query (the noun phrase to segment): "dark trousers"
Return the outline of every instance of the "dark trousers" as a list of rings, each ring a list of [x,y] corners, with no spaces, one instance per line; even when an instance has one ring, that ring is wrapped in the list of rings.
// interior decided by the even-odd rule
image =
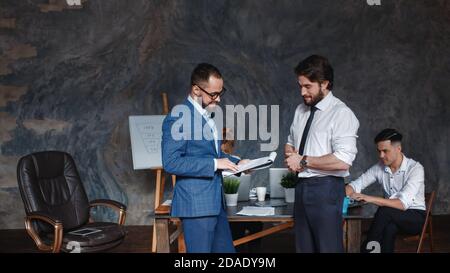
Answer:
[[[416,235],[420,233],[424,224],[426,214],[424,210],[409,209],[405,211],[389,207],[379,207],[369,230],[366,241],[361,245],[361,252],[370,252],[374,250],[374,242],[380,244],[380,249],[382,253],[393,253],[395,249],[395,241],[398,231],[411,235]]]
[[[187,252],[190,253],[234,253],[235,249],[233,243],[230,227],[225,210],[222,207],[220,214],[217,216],[212,216],[189,218],[182,218],[182,223]]]
[[[343,200],[345,196],[345,186],[343,178],[331,176],[326,177],[304,178],[300,178],[296,187],[295,198],[294,211],[296,251],[303,253],[312,253],[316,252],[323,253],[339,253],[343,252],[343,221],[342,214]]]

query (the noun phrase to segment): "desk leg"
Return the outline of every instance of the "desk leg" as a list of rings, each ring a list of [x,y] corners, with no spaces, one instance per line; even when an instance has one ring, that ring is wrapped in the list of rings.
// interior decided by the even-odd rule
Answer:
[[[360,252],[361,240],[361,220],[357,219],[348,219],[347,222],[346,226],[347,230],[346,235],[347,233],[347,252],[350,253],[358,253]]]
[[[153,224],[152,241],[152,245],[151,252],[154,253],[156,252],[156,244],[157,244],[156,240],[157,236],[156,231],[156,222],[155,220]]]
[[[233,241],[234,246],[238,246],[257,239],[288,229],[293,227],[294,223],[291,221],[292,222],[282,223],[275,226],[253,234],[248,235]]]
[[[157,243],[156,246],[157,250],[156,248],[157,253],[168,253],[170,252],[169,233],[168,228],[169,224],[169,220],[167,219],[155,219],[156,233],[157,234],[156,239]]]

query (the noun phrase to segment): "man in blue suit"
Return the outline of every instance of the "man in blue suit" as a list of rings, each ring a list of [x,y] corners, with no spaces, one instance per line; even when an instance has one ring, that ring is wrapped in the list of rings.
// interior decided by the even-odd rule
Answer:
[[[162,151],[163,168],[168,172],[177,176],[177,182],[174,189],[171,212],[171,216],[181,218],[188,253],[231,253],[235,252],[225,207],[222,186],[222,170],[238,171],[237,163],[242,164],[248,161],[235,158],[226,154],[221,151],[221,141],[218,137],[223,128],[217,128],[211,114],[226,90],[223,86],[222,76],[217,68],[210,64],[202,63],[195,67],[191,76],[191,92],[183,104],[175,106],[163,122]]]

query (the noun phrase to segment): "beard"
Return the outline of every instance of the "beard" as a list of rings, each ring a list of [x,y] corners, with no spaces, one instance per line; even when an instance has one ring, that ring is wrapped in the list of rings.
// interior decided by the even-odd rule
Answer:
[[[216,106],[217,108],[217,103],[213,101],[211,102],[207,104],[206,104],[202,102],[202,106],[203,108],[209,110],[213,110]]]
[[[213,100],[212,102],[211,102],[207,104],[202,101],[202,106],[204,109],[211,108],[215,107],[216,106]]]
[[[318,94],[315,96],[311,96],[311,100],[309,102],[307,101],[306,100],[304,96],[304,104],[308,106],[314,106],[324,98],[325,96],[324,92],[320,89]]]

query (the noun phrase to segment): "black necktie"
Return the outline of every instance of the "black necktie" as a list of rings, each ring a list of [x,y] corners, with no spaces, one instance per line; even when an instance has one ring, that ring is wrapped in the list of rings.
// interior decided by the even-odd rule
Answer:
[[[299,148],[299,154],[302,155],[303,155],[305,145],[309,130],[311,126],[312,121],[314,117],[314,114],[317,109],[315,106],[311,106],[310,110],[310,114],[307,121],[304,129],[303,132]]]

